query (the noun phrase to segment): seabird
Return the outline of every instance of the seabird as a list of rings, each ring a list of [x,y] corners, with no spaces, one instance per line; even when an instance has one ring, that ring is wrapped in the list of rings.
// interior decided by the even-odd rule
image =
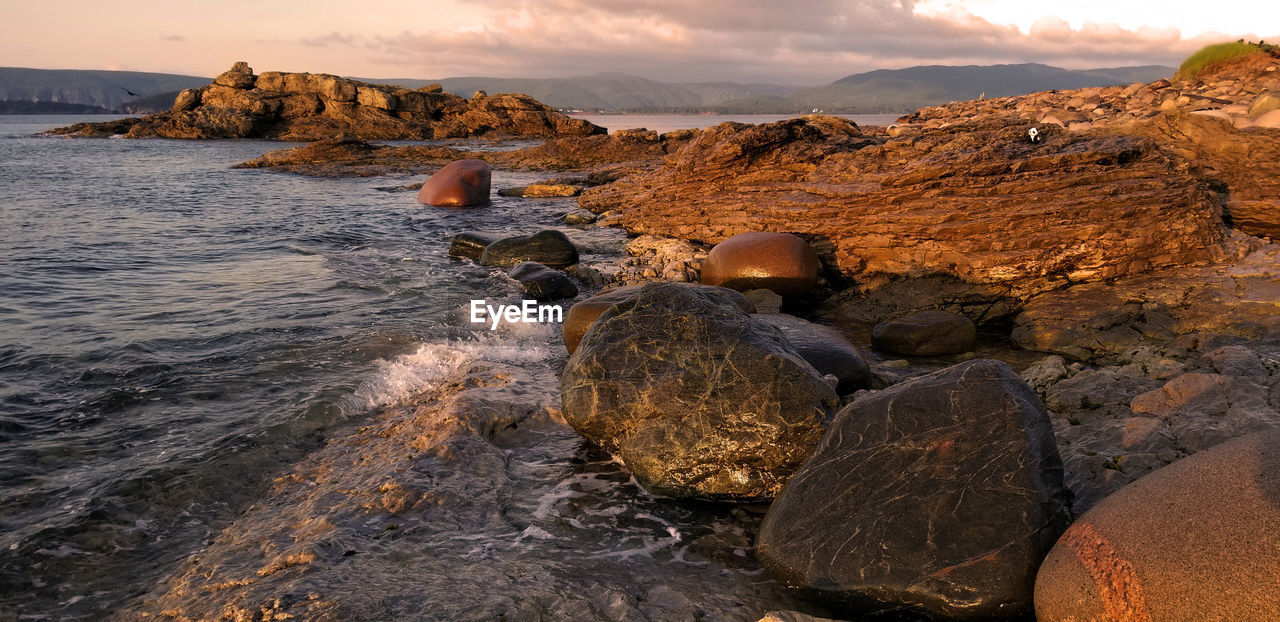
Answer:
[[[124,87],[119,87],[123,90],[130,96],[136,97],[140,97],[141,96],[137,94]]]

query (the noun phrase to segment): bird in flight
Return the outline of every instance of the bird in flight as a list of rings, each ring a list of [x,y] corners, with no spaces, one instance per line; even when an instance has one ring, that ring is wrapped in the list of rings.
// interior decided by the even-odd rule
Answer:
[[[123,90],[130,96],[136,97],[140,97],[141,96],[137,94],[124,87],[119,87]]]

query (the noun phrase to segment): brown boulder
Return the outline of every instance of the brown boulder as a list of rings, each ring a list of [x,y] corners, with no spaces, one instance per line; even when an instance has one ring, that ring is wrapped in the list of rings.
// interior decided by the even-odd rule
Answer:
[[[476,159],[465,159],[450,163],[431,176],[424,184],[417,195],[417,200],[428,205],[456,207],[476,205],[486,203],[490,200],[491,168],[485,161]]]
[[[1275,620],[1280,607],[1280,557],[1276,554],[1280,529],[1280,431],[1273,430],[1235,439],[1203,451],[1148,474],[1111,495],[1080,517],[1057,542],[1040,568],[1035,585],[1035,614],[1041,622],[1104,620],[1155,622],[1179,620],[1215,620],[1254,621]]]
[[[616,304],[634,299],[642,285],[631,285],[611,289],[592,296],[571,306],[566,315],[562,327],[565,345],[570,354],[574,353],[582,338],[588,331],[597,318],[608,309]],[[716,287],[711,291],[718,291],[726,295],[741,309],[747,313],[755,313],[755,306],[741,294],[732,290]],[[688,287],[709,287],[689,284]]]
[[[933,356],[962,353],[972,351],[976,342],[976,329],[974,323],[966,317],[939,310],[927,310],[879,323],[873,328],[872,345],[876,348],[899,354],[917,356]]]
[[[801,238],[787,233],[751,232],[736,235],[716,245],[703,263],[701,277],[703,284],[726,287],[740,291],[768,289],[784,297],[796,297],[808,293],[816,283],[821,265],[815,250]]]

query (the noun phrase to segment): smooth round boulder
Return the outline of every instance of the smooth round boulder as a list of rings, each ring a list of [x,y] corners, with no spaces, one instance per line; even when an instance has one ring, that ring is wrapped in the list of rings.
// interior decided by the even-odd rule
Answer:
[[[488,245],[478,261],[485,266],[511,267],[526,261],[537,262],[550,267],[560,269],[577,263],[579,258],[577,250],[565,234],[556,230],[543,230],[531,235],[503,238]]]
[[[567,363],[562,378],[561,392],[563,417],[579,433],[619,458],[643,488],[656,495],[717,500],[757,500],[775,495],[797,467],[808,457],[839,401],[834,389],[776,330],[755,321],[721,290],[660,282],[643,285],[633,299],[613,305],[598,318]]]
[[[464,159],[449,163],[427,179],[419,191],[416,200],[427,205],[455,207],[476,205],[486,203],[490,200],[491,180],[491,168],[487,162],[477,159]]]
[[[879,323],[873,328],[872,345],[877,349],[909,356],[936,356],[968,352],[974,349],[976,342],[976,329],[974,323],[967,318],[941,310],[926,310]]]
[[[494,236],[473,232],[465,232],[454,235],[451,239],[448,253],[450,257],[469,258],[479,262],[486,247],[498,239]]]
[[[753,316],[755,320],[778,328],[800,355],[820,373],[836,376],[838,382],[837,389],[839,393],[846,394],[872,386],[872,376],[869,365],[854,346],[838,331],[828,326],[819,325],[794,316],[783,314],[762,314]]]
[[[1269,430],[1230,440],[1151,472],[1109,496],[1081,516],[1059,539],[1039,569],[1035,587],[1035,615],[1040,622],[1064,622],[1070,620],[1120,620],[1143,622],[1178,620],[1231,620],[1236,622],[1274,620],[1280,615],[1280,491],[1280,430]]]
[[[806,241],[792,234],[765,232],[750,232],[732,236],[713,247],[702,266],[701,277],[702,284],[726,287],[740,291],[768,289],[786,298],[802,296],[810,291],[817,282],[821,266],[817,253]]]
[[[583,337],[601,314],[616,304],[634,299],[642,285],[630,285],[607,290],[572,305],[566,314],[562,327],[565,345],[570,354],[574,353]],[[747,313],[755,313],[755,307],[745,296],[733,290],[690,284],[681,284],[687,287],[700,287],[720,292],[727,296],[741,309]]]
[[[534,262],[523,262],[508,272],[508,276],[519,282],[526,294],[538,301],[571,298],[578,294],[577,288],[567,276],[544,265]]]
[[[1280,109],[1275,109],[1261,115],[1254,120],[1253,127],[1270,128],[1280,128]]]

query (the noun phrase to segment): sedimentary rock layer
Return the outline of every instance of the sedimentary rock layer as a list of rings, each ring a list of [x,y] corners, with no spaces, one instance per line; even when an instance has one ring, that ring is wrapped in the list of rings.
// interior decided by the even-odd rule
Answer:
[[[1223,233],[1219,204],[1208,186],[1150,139],[1119,135],[1083,135],[1048,127],[1039,143],[1027,140],[1027,124],[1015,118],[995,118],[903,133],[887,140],[865,137],[851,121],[827,117],[808,117],[755,126],[726,123],[704,131],[662,166],[583,193],[579,203],[592,211],[622,210],[622,224],[630,231],[714,242],[751,230],[789,232],[834,245],[834,261],[840,270],[865,282],[884,276],[950,275],[973,284],[1005,288],[1016,299],[1074,282],[1102,280],[1150,270],[1212,260],[1218,257]]]

